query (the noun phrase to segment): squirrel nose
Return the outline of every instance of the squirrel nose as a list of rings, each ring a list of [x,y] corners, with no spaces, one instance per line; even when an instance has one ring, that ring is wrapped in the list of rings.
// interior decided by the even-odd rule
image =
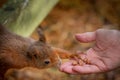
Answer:
[[[50,60],[47,60],[43,63],[48,64],[50,63]]]

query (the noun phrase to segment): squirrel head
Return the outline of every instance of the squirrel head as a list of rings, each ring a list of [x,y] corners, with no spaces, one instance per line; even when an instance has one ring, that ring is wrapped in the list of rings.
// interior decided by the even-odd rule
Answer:
[[[55,65],[60,65],[61,61],[60,63],[60,59],[58,55],[56,54],[55,53],[52,48],[51,46],[46,43],[46,39],[44,35],[41,30],[42,29],[38,29],[39,38],[40,39],[29,46],[26,52],[26,56],[29,61],[34,62],[35,67],[41,68],[45,68]]]

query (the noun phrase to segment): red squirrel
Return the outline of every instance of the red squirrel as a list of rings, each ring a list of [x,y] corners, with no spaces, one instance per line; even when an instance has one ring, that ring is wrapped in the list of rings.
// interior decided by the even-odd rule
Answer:
[[[46,39],[42,32],[40,31],[42,30],[38,30],[39,38],[39,39],[40,40],[36,41],[32,39],[23,37],[18,35],[14,33],[9,31],[7,28],[2,25],[0,25],[0,80],[4,80],[4,76],[5,72],[9,69],[14,68],[18,69],[26,67],[35,67],[41,69],[50,67],[54,65],[60,65],[61,61],[60,58],[68,58],[70,56],[68,52],[64,50],[57,48],[51,46],[46,43]]]

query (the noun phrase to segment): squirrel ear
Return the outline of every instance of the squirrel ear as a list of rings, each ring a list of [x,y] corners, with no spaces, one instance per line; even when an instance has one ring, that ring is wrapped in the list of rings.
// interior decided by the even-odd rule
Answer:
[[[44,34],[43,33],[42,29],[38,28],[39,41],[45,43],[46,43],[46,39]]]

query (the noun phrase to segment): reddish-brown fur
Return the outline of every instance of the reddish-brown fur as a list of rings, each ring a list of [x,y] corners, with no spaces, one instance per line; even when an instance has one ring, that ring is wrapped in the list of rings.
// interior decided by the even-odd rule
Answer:
[[[51,45],[46,44],[46,40],[45,37],[41,31],[42,30],[38,30],[39,37],[40,37],[38,41],[33,40],[33,39],[22,37],[11,32],[4,27],[5,26],[0,25],[0,80],[4,80],[4,74],[5,74],[7,70],[12,69],[10,68],[18,69],[26,67],[35,67],[41,69],[50,67],[56,65],[60,65],[61,61],[60,58],[65,59],[65,58],[69,58],[71,54],[68,52],[62,49],[57,48],[53,47],[49,46]],[[12,75],[12,72],[11,73]]]
[[[53,65],[59,64],[60,62],[60,61],[58,57],[54,52],[51,47],[47,44],[46,44],[44,35],[39,31],[39,33],[38,31],[40,37],[39,41],[31,40],[32,39],[22,37],[13,33],[9,31],[4,27],[1,24],[0,27],[0,80],[3,80],[3,77],[6,71],[11,68],[22,68],[27,66],[40,68],[40,69],[49,67]]]

